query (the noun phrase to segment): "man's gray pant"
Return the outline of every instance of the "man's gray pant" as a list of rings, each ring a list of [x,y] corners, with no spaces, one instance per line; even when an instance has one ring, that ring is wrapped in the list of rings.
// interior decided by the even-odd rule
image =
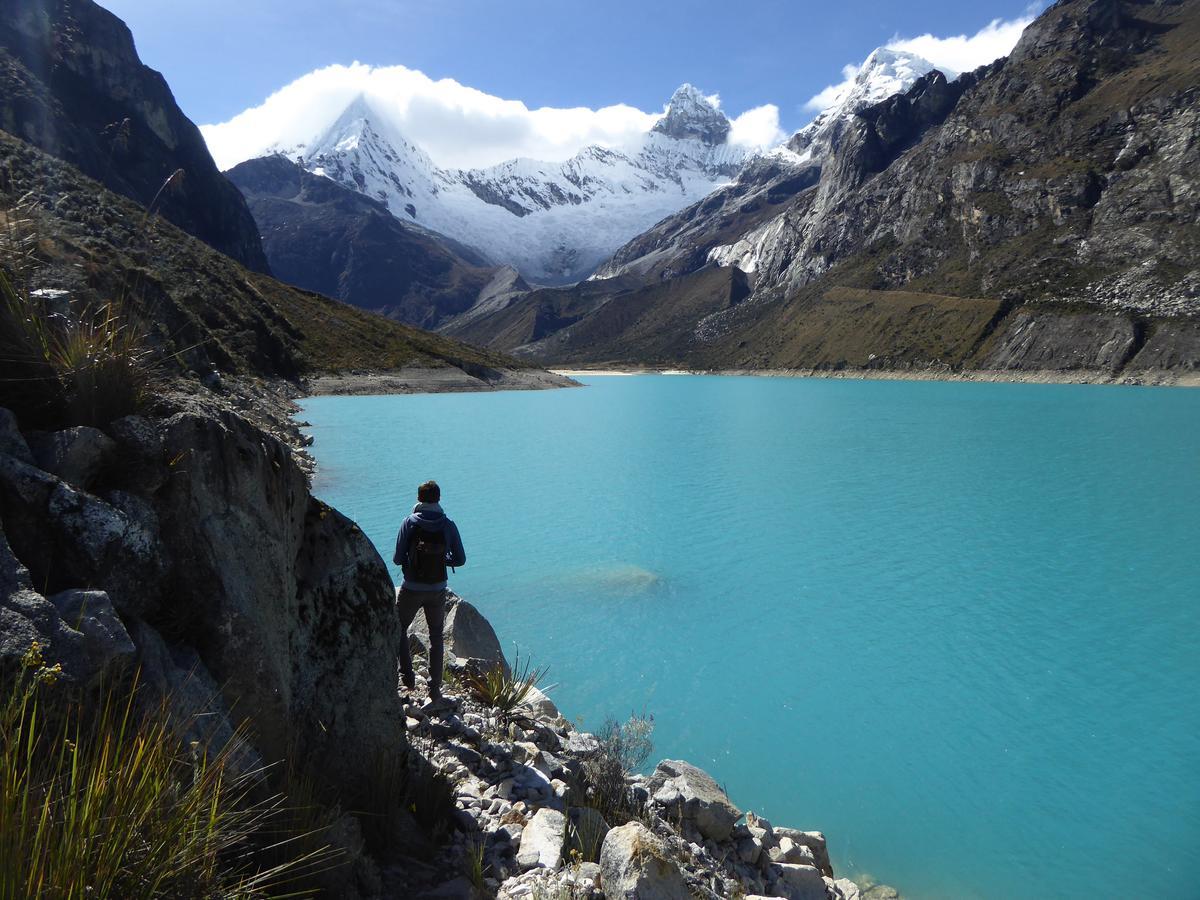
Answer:
[[[402,588],[397,591],[396,601],[397,609],[403,631],[400,646],[400,664],[402,676],[412,678],[414,674],[408,635],[408,630],[419,609],[423,609],[429,633],[429,682],[430,694],[440,694],[444,661],[443,628],[446,590],[418,591]]]

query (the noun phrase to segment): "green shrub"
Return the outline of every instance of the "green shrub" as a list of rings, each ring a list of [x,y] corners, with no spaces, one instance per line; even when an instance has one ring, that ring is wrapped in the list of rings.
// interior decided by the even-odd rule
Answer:
[[[286,846],[299,835],[263,835],[263,828],[282,807],[280,798],[252,799],[262,782],[261,773],[236,773],[230,763],[236,741],[210,755],[197,745],[182,747],[172,734],[165,705],[146,715],[138,714],[134,690],[110,685],[83,699],[71,698],[56,682],[60,669],[43,665],[39,646],[34,642],[21,673],[7,676],[0,697],[0,899],[170,896],[175,898],[256,897],[281,892],[307,871],[327,863],[329,853],[320,848],[264,859],[261,848]]]
[[[623,724],[610,717],[596,734],[599,750],[583,762],[583,776],[586,797],[590,806],[599,811],[610,825],[618,825],[642,816],[643,812],[635,801],[627,781],[627,776],[639,770],[647,761],[653,748],[652,736],[654,725],[652,716],[634,714]]]

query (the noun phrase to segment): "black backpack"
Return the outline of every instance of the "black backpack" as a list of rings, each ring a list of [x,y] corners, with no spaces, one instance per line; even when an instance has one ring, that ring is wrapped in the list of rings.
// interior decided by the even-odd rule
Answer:
[[[446,554],[447,549],[444,531],[429,531],[416,527],[411,538],[408,553],[408,566],[405,574],[409,580],[424,584],[437,584],[447,580]]]

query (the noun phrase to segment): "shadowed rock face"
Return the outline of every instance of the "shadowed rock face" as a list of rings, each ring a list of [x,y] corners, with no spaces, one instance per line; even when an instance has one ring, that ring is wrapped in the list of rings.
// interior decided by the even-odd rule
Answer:
[[[399,632],[389,571],[367,538],[350,520],[313,498],[291,451],[279,440],[211,401],[175,397],[167,402],[180,410],[166,419],[128,418],[106,426],[106,441],[88,444],[109,461],[100,471],[77,457],[63,471],[75,484],[21,460],[20,434],[9,427],[0,467],[0,665],[13,666],[35,637],[44,645],[47,663],[62,662],[66,679],[85,684],[137,657],[152,688],[172,693],[177,730],[185,739],[229,740],[238,721],[249,720],[252,746],[239,755],[273,761],[298,753],[353,804],[368,791],[377,754],[400,752],[406,743],[395,685]],[[78,444],[78,429],[40,437],[46,446]],[[196,715],[208,716],[197,731]]]
[[[459,252],[442,239],[399,220],[382,203],[327,178],[312,174],[283,156],[271,156],[243,162],[226,173],[246,197],[263,237],[263,244],[273,273],[280,279],[412,325],[430,328],[471,307],[498,270],[467,250]]]
[[[268,271],[255,223],[238,190],[219,173],[196,126],[181,112],[161,75],[140,62],[129,30],[119,19],[89,0],[0,0],[0,127],[74,165],[109,188],[159,212],[174,224],[256,271]],[[176,170],[183,170],[165,190],[159,191]]]

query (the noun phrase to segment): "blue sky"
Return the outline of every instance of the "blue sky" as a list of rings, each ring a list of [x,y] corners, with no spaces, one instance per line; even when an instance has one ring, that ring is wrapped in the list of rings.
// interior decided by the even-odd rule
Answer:
[[[448,78],[495,97],[522,101],[528,107],[605,107],[621,103],[646,111],[660,110],[676,86],[685,80],[721,97],[721,106],[731,116],[768,103],[777,107],[780,127],[790,132],[812,117],[804,104],[825,87],[842,79],[843,66],[860,62],[870,50],[897,37],[974,35],[994,20],[1017,21],[1033,12],[1027,0],[997,0],[967,4],[950,0],[790,2],[783,0],[733,0],[666,3],[649,0],[506,0],[358,0],[354,3],[331,0],[100,0],[131,26],[143,61],[164,73],[184,111],[198,123],[222,123],[308,72],[333,64],[359,61],[375,66],[401,65],[436,79]]]

